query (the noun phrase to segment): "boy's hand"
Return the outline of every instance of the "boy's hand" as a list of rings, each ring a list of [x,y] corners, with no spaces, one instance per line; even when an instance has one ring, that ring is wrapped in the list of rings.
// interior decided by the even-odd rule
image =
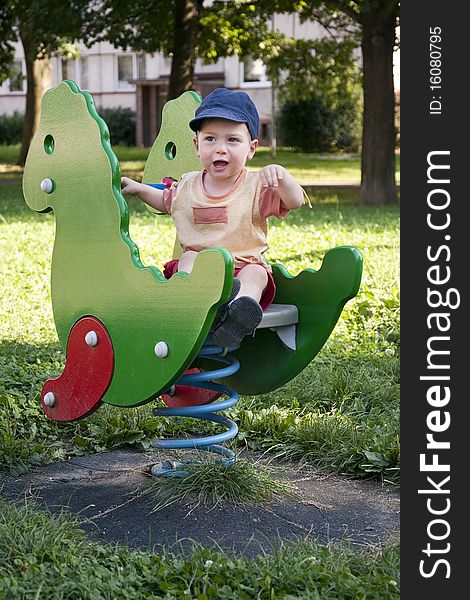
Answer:
[[[295,209],[302,205],[303,201],[303,191],[301,187],[290,173],[280,165],[273,164],[263,167],[260,171],[260,179],[263,187],[277,188],[283,204],[287,209]]]
[[[163,190],[141,183],[135,181],[127,177],[121,177],[121,191],[123,195],[131,195],[135,196],[159,212],[163,213],[167,213],[168,211],[163,201]]]
[[[141,188],[142,184],[139,183],[127,177],[121,177],[121,190],[122,194],[127,195],[138,195]]]
[[[263,187],[279,187],[279,180],[282,180],[284,177],[285,169],[280,165],[272,164],[264,167],[260,170],[260,177]]]

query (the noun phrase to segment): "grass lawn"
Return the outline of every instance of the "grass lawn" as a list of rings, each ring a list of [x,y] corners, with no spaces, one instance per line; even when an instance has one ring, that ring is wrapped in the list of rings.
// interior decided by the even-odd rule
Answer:
[[[324,253],[335,245],[354,245],[364,256],[364,275],[359,295],[347,304],[335,330],[322,351],[302,373],[281,389],[261,397],[242,396],[237,406],[223,413],[237,421],[240,432],[233,445],[235,450],[245,446],[354,477],[371,477],[397,486],[399,479],[399,213],[398,207],[356,207],[357,190],[326,189],[311,192],[314,207],[305,206],[289,215],[283,222],[271,221],[269,261],[283,263],[293,275],[307,267],[319,268]],[[167,551],[157,554],[91,543],[70,518],[51,517],[27,507],[20,508],[0,499],[0,597],[17,598],[186,598],[251,598],[394,599],[399,597],[399,549],[397,544],[357,551],[342,544],[319,545],[311,541],[289,545],[270,555],[251,560],[195,547],[188,554]],[[127,445],[145,450],[153,438],[194,433],[189,424],[153,417],[150,405],[128,410],[105,406],[90,417],[76,423],[59,424],[46,419],[38,402],[43,381],[62,372],[65,358],[57,340],[50,303],[50,262],[54,233],[54,214],[35,214],[25,205],[19,184],[7,180],[10,175],[0,180],[0,283],[3,298],[0,313],[0,471],[18,474],[38,464]],[[132,198],[130,202],[130,235],[139,247],[144,264],[161,266],[171,253],[175,234],[168,216],[157,217]],[[339,170],[324,169],[325,182],[344,175],[349,169],[347,164]],[[259,161],[269,155],[259,152]],[[318,158],[317,165],[328,162]]]

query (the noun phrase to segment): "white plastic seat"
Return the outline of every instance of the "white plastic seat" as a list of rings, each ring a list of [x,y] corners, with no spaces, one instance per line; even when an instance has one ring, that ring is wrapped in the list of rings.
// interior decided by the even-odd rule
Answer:
[[[267,309],[263,311],[263,315],[262,320],[257,329],[268,328],[276,332],[278,336],[285,345],[292,350],[296,350],[296,325],[298,322],[298,310],[295,305],[281,304],[271,304]]]

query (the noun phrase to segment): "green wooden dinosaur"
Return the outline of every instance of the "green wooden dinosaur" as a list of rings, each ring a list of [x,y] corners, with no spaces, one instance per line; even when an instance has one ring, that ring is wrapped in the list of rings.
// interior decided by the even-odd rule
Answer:
[[[52,263],[52,300],[56,329],[67,356],[64,374],[44,384],[42,402],[47,415],[56,420],[72,420],[89,414],[103,402],[119,406],[136,406],[149,401],[168,389],[188,367],[213,368],[196,356],[208,334],[218,306],[229,298],[233,279],[233,258],[224,248],[201,251],[191,275],[177,274],[167,281],[157,268],[142,266],[137,248],[130,238],[127,205],[120,191],[120,168],[110,145],[107,127],[97,112],[91,95],[80,91],[74,82],[66,81],[44,94],[41,121],[30,148],[24,174],[23,189],[28,206],[39,212],[54,210],[56,218],[56,235]],[[277,289],[275,302],[296,307],[295,344],[288,344],[277,334],[276,327],[260,326],[254,337],[246,337],[235,353],[241,363],[240,371],[226,381],[241,393],[260,394],[281,386],[301,371],[324,345],[336,323],[346,302],[357,294],[362,274],[362,257],[357,249],[343,245],[327,252],[320,270],[307,269],[294,278],[280,265],[273,266]],[[178,179],[183,172],[199,168],[188,123],[201,99],[192,92],[188,92],[164,105],[162,128],[147,159],[143,182],[157,185],[164,176]]]

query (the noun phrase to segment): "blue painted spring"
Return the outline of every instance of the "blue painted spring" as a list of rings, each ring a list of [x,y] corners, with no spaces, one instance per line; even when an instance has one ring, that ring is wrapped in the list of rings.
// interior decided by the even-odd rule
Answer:
[[[235,453],[221,444],[234,438],[238,432],[238,427],[234,421],[216,413],[234,406],[238,401],[239,397],[237,392],[228,386],[213,382],[215,380],[225,378],[237,372],[240,367],[239,361],[221,347],[205,342],[197,356],[221,362],[228,366],[218,369],[194,374],[184,375],[177,381],[177,385],[182,385],[217,391],[228,396],[223,400],[204,405],[170,408],[171,407],[154,409],[153,414],[157,416],[166,416],[189,417],[213,422],[225,426],[226,430],[221,433],[204,437],[197,437],[186,439],[172,438],[155,440],[151,443],[156,448],[167,449],[195,448],[222,455],[222,461],[227,467],[235,462]],[[151,469],[154,476],[163,475],[183,476],[185,472],[180,469],[183,463],[175,463],[167,461],[160,466],[156,465]],[[237,349],[240,345],[229,347],[228,352]]]

